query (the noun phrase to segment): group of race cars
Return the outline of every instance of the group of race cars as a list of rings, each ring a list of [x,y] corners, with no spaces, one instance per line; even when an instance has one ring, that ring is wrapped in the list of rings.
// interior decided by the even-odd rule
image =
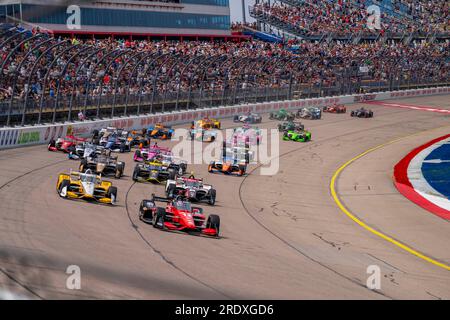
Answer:
[[[283,133],[282,138],[285,141],[307,142],[311,140],[312,136],[310,131],[306,130],[304,124],[295,120],[299,119],[320,120],[322,117],[322,113],[328,113],[343,114],[347,112],[346,106],[334,104],[334,105],[325,106],[321,109],[317,107],[307,107],[300,109],[295,113],[286,111],[285,109],[282,109],[277,112],[271,112],[268,119],[282,121],[284,122],[278,124],[278,131]],[[373,118],[373,111],[366,109],[364,107],[350,112],[351,117],[364,118]]]
[[[94,131],[90,139],[76,137],[72,135],[49,141],[48,151],[61,151],[67,153],[70,159],[79,161],[79,168],[77,172],[59,174],[56,187],[58,195],[63,198],[90,200],[105,204],[115,204],[117,200],[117,189],[112,182],[104,180],[103,177],[123,178],[126,163],[119,160],[115,153],[131,152],[135,148],[133,159],[135,165],[132,176],[133,182],[145,182],[164,185],[165,198],[152,194],[151,199],[142,201],[139,208],[139,218],[159,229],[181,231],[203,235],[218,237],[220,230],[220,217],[216,215],[206,216],[202,208],[191,205],[202,202],[214,206],[216,202],[217,191],[212,185],[205,183],[203,179],[197,178],[192,174],[187,178],[188,166],[187,162],[174,155],[171,149],[158,146],[157,142],[152,143],[152,139],[170,140],[174,133],[173,128],[158,124],[149,128],[137,131],[128,131],[117,128],[109,127]],[[251,148],[262,143],[261,129],[251,125],[261,123],[262,119],[258,114],[249,113],[234,116],[233,121],[242,125],[232,130],[231,136],[224,140],[221,158],[208,164],[208,172],[242,176],[246,174],[248,164],[255,158]],[[307,131],[302,123],[295,121],[295,119],[321,119],[322,112],[339,113],[346,113],[346,106],[333,105],[322,108],[309,107],[301,109],[294,113],[283,110],[270,114],[269,118],[284,121],[278,124],[278,129],[282,134],[282,139],[286,141],[306,142],[311,140],[311,132]],[[203,142],[214,142],[218,136],[221,125],[220,120],[205,118],[192,123],[186,138]],[[351,116],[363,118],[373,117],[373,112],[363,108],[351,112]],[[157,203],[166,203],[159,207]]]
[[[151,139],[170,139],[174,132],[172,128],[158,124],[148,129],[129,132],[125,130],[111,127],[95,130],[90,139],[69,136],[50,141],[48,151],[61,151],[67,153],[70,159],[79,161],[79,168],[77,172],[59,174],[56,186],[57,192],[61,198],[90,200],[105,204],[115,204],[117,200],[117,189],[112,182],[104,180],[103,177],[123,178],[126,163],[118,160],[116,153],[130,152],[135,148],[133,158],[135,165],[132,176],[133,182],[145,182],[165,185],[165,198],[152,195],[151,199],[142,201],[139,210],[139,217],[142,221],[152,224],[156,228],[188,232],[217,237],[220,231],[220,217],[216,215],[205,216],[202,208],[192,206],[192,203],[204,202],[212,206],[216,203],[217,189],[192,175],[186,178],[187,162],[175,156],[169,148],[161,147]],[[231,137],[223,143],[223,155],[219,160],[211,162],[207,168],[210,173],[217,172],[242,176],[246,173],[247,166],[251,158],[250,146],[261,143],[261,135],[258,129],[245,124],[240,128],[235,128]],[[219,120],[204,118],[192,124],[187,138],[206,142],[215,140],[207,137],[216,137],[221,125]],[[166,203],[164,207],[156,205],[162,202]]]

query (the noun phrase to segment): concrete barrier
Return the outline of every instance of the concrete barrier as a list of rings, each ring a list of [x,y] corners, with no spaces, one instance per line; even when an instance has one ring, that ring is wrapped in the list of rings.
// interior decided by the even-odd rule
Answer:
[[[127,130],[146,128],[157,123],[163,123],[169,125],[174,125],[187,123],[206,116],[220,119],[232,117],[233,115],[247,112],[266,113],[283,109],[297,109],[305,107],[321,107],[332,104],[348,104],[359,103],[367,101],[376,101],[446,94],[450,94],[450,87],[443,87],[439,88],[431,88],[390,92],[385,92],[370,94],[364,94],[285,101],[260,103],[200,109],[189,111],[183,111],[149,115],[134,116],[126,117],[120,117],[104,120],[49,124],[34,126],[29,126],[0,129],[0,149],[14,148],[38,144],[46,144],[52,139],[72,134],[77,136],[88,137],[94,130],[109,126],[123,128]]]

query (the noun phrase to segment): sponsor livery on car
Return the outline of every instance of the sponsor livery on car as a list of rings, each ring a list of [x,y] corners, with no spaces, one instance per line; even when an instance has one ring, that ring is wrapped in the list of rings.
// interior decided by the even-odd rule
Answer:
[[[111,182],[102,180],[102,178],[89,170],[85,172],[87,173],[73,172],[69,174],[59,174],[56,189],[60,197],[70,199],[81,199],[95,201],[106,204],[115,204],[117,197],[117,188],[113,186]]]
[[[162,230],[186,232],[190,234],[218,237],[220,232],[220,217],[217,215],[209,215],[207,218],[202,208],[192,206],[191,202],[180,196],[173,199],[157,197],[154,194],[150,200],[142,200],[139,211],[139,216],[140,220],[153,225],[156,228]],[[166,202],[166,207],[158,207],[155,202]]]
[[[173,198],[179,195],[183,196],[187,199],[194,202],[206,202],[211,205],[214,205],[216,200],[216,190],[210,185],[203,183],[203,179],[197,179],[191,175],[189,178],[183,177],[179,177],[174,180],[168,180],[166,183],[166,196],[169,198]]]

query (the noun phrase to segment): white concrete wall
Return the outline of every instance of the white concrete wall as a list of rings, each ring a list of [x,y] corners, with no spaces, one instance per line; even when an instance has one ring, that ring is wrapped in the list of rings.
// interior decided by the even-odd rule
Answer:
[[[68,134],[72,134],[85,137],[90,136],[93,130],[102,128],[108,126],[123,128],[129,130],[146,128],[153,124],[162,123],[169,125],[188,123],[206,116],[217,118],[229,118],[236,114],[247,112],[266,113],[282,109],[298,109],[304,107],[314,106],[319,107],[335,103],[340,104],[348,104],[359,103],[365,101],[376,101],[425,96],[450,94],[450,87],[444,87],[440,88],[436,88],[387,92],[363,95],[354,95],[297,100],[277,102],[271,102],[221,107],[201,109],[190,111],[173,112],[161,114],[126,117],[97,121],[89,121],[36,126],[31,126],[11,128],[0,128],[0,149],[13,148],[38,144],[44,144],[48,143],[50,139],[64,136]]]

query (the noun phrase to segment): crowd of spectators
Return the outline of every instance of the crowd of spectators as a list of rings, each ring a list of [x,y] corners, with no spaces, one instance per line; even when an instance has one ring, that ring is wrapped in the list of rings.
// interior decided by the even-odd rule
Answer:
[[[391,0],[394,6],[398,11],[401,7],[406,8],[405,13],[415,18],[418,20],[418,24],[422,26],[427,31],[450,32],[450,5],[449,1],[435,0],[424,1],[412,0]]]
[[[422,1],[406,0],[415,10],[409,11],[412,15],[388,15],[381,9],[379,19],[375,17],[374,12],[368,12],[366,0],[344,1],[324,1],[304,0],[298,5],[292,6],[282,2],[261,2],[252,7],[252,14],[283,24],[299,34],[307,36],[328,33],[332,33],[338,35],[364,33],[405,33],[418,32],[425,33],[435,31],[448,31],[448,2],[439,0],[426,2]]]
[[[238,42],[188,41],[158,41],[109,39],[82,39],[54,38],[36,30],[33,34],[24,32],[0,48],[0,73],[0,101],[9,101],[14,94],[14,101],[25,101],[38,105],[42,101],[68,101],[72,98],[80,104],[87,99],[116,95],[134,97],[145,95],[173,95],[179,92],[220,90],[238,88],[275,88],[285,87],[293,83],[329,86],[336,85],[346,68],[363,65],[369,67],[369,77],[374,81],[388,81],[392,75],[437,81],[448,81],[449,71],[449,43],[430,43],[421,42],[408,45],[396,42],[377,42],[356,44],[336,43],[291,42],[287,44],[273,44],[254,40]],[[0,44],[12,34],[0,34]]]

